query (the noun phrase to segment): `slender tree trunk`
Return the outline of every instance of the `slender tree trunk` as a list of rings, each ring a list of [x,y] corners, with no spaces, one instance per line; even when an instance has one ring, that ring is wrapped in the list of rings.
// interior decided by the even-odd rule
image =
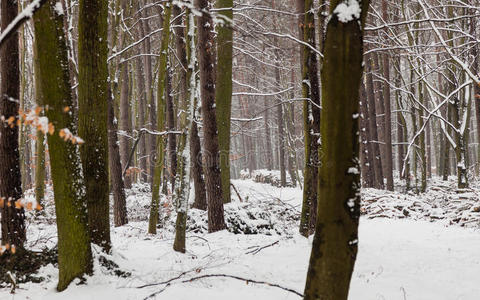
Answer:
[[[374,184],[373,156],[372,155],[373,151],[372,144],[368,142],[371,140],[370,136],[370,132],[368,114],[368,106],[365,85],[363,82],[360,87],[360,122],[359,120],[361,140],[362,176],[365,187],[372,188]]]
[[[390,58],[387,54],[383,54],[383,75],[386,82],[383,82],[383,89],[385,113],[385,120],[384,118],[385,126],[384,136],[385,148],[385,175],[387,182],[386,189],[392,191],[394,190],[393,172],[393,164],[392,141],[391,101],[390,84]],[[382,0],[383,19],[388,22],[388,13],[387,0]]]
[[[147,92],[145,86],[145,73],[144,62],[140,57],[135,60],[135,64],[136,68],[135,70],[136,76],[137,92],[138,98],[138,128],[141,129],[146,127],[145,116],[146,116],[147,98]],[[138,158],[140,173],[140,178],[142,182],[148,182],[148,176],[147,161],[148,163],[146,140],[148,136],[144,134],[139,137],[140,139],[138,145]]]
[[[170,24],[172,4],[170,0],[164,4],[163,15],[163,26],[162,39],[160,53],[158,86],[157,91],[157,110],[158,114],[157,131],[162,133],[165,129],[166,97],[165,93],[167,77],[168,46],[170,37]],[[157,136],[157,147],[156,161],[153,174],[152,195],[152,201],[149,220],[149,227],[148,232],[152,234],[156,234],[156,227],[158,219],[160,196],[160,187],[164,171],[164,161],[165,155],[164,151],[165,147],[165,140],[164,136]]]
[[[172,71],[170,66],[167,67],[166,88],[166,111],[167,131],[175,131],[175,115],[173,103],[172,86]],[[175,134],[169,134],[167,138],[168,146],[168,159],[170,162],[170,168],[168,174],[166,174],[170,180],[172,188],[172,193],[175,188],[175,182],[177,167],[177,143]],[[176,19],[181,19],[180,17]]]
[[[79,135],[85,138],[85,143],[80,149],[84,174],[88,212],[88,221],[92,242],[101,246],[108,252],[111,246],[110,235],[109,212],[108,131],[108,76],[107,59],[108,53],[107,36],[108,26],[107,22],[108,12],[108,2],[101,0],[79,0],[79,20],[78,59],[79,75],[78,98],[79,111],[78,115]]]
[[[72,280],[90,272],[92,268],[92,261],[90,245],[90,237],[87,219],[87,201],[85,193],[86,188],[82,176],[82,167],[79,155],[79,146],[69,141],[64,141],[59,134],[59,130],[67,128],[74,136],[76,132],[76,124],[73,114],[64,111],[65,107],[73,108],[69,72],[65,67],[68,63],[66,41],[63,29],[63,15],[56,14],[59,10],[55,8],[56,0],[49,0],[34,16],[36,48],[38,55],[40,85],[45,105],[49,107],[46,113],[49,120],[55,128],[54,134],[48,135],[48,143],[54,192],[58,238],[58,248],[59,282],[57,287],[59,291],[66,289]]]
[[[303,98],[309,99],[309,101],[305,101],[303,110],[304,124],[305,146],[305,165],[304,186],[302,212],[300,226],[300,233],[305,236],[313,233],[316,222],[318,178],[318,169],[320,129],[320,95],[318,73],[318,66],[316,53],[306,46],[302,46],[302,90]],[[303,34],[303,41],[307,43],[312,47],[316,47],[315,36],[315,23],[313,9],[313,0],[299,1],[298,9],[303,12],[303,21],[300,26],[300,29]]]
[[[319,175],[318,217],[304,294],[304,299],[333,299],[338,300],[347,299],[358,247],[358,225],[360,214],[360,190],[358,118],[353,117],[359,114],[359,86],[362,78],[363,48],[362,31],[369,4],[369,0],[361,2],[361,19],[341,20],[334,12],[341,1],[335,0],[330,2],[330,12],[332,16],[328,23],[326,33],[322,74],[322,117],[321,130],[323,155]]]
[[[384,189],[384,181],[382,165],[382,161],[380,151],[379,140],[377,130],[378,126],[376,121],[377,117],[376,110],[375,97],[374,90],[373,77],[372,73],[373,71],[371,58],[368,58],[366,63],[367,69],[366,77],[367,85],[367,94],[369,113],[369,120],[371,139],[370,143],[372,143],[373,153],[373,163],[375,174],[375,188],[380,189]]]
[[[1,79],[0,88],[0,114],[4,120],[14,119],[15,121],[9,124],[3,121],[0,125],[0,194],[2,207],[0,207],[1,215],[1,233],[2,245],[13,245],[18,249],[22,249],[26,238],[25,216],[23,208],[17,209],[15,202],[22,197],[22,185],[20,165],[19,142],[19,128],[16,124],[19,111],[19,103],[9,99],[19,99],[20,88],[19,59],[19,37],[18,33],[14,33],[5,43],[0,49],[0,75]],[[1,28],[3,32],[18,13],[18,5],[17,1],[11,0],[3,0],[1,3]]]
[[[114,223],[115,227],[124,225],[128,223],[126,203],[126,196],[124,187],[123,174],[120,155],[117,132],[118,130],[117,122],[115,122],[114,107],[114,101],[110,94],[108,100],[108,138],[109,156],[110,178],[111,176],[114,203],[113,207],[114,215]]]
[[[180,115],[179,118],[182,135],[180,136],[178,150],[179,154],[176,191],[177,213],[175,241],[173,247],[175,251],[185,253],[186,247],[185,242],[187,213],[190,190],[190,166],[191,160],[189,150],[191,137],[190,132],[194,113],[195,85],[195,59],[194,26],[194,17],[188,8],[186,14],[187,35],[185,40],[185,35],[181,26],[176,27],[175,31],[176,35],[177,55],[181,63],[185,66],[186,70],[182,69],[180,77],[182,85],[181,89],[184,96],[181,101]],[[178,6],[174,6],[174,16],[181,16],[181,10]],[[175,24],[181,25],[181,18],[177,18],[180,20]]]
[[[268,106],[268,98],[264,96],[264,119],[265,133],[266,143],[265,148],[266,166],[267,170],[271,171],[273,167],[272,146],[271,136],[270,129],[270,123],[269,125],[270,119],[269,112],[270,110]]]
[[[195,0],[196,8],[203,12],[198,18],[198,50],[200,78],[200,88],[202,107],[204,137],[205,161],[205,170],[208,210],[208,222],[209,232],[213,232],[221,230],[225,228],[223,203],[223,198],[219,159],[219,150],[215,103],[215,46],[213,32],[213,22],[208,8],[209,4],[209,0]]]

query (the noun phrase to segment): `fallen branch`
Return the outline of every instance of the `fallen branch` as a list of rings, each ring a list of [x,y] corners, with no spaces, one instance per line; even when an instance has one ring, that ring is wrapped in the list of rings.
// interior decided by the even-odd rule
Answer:
[[[239,280],[244,281],[248,284],[248,283],[252,283],[265,285],[278,288],[295,294],[299,296],[299,297],[303,297],[304,295],[292,289],[281,286],[277,284],[267,282],[263,281],[259,281],[241,277],[233,275],[223,274],[205,274],[207,275],[203,275],[184,280],[181,282],[184,283],[191,282],[197,280],[207,278],[222,277],[235,279]]]
[[[247,284],[250,283],[265,285],[278,288],[292,293],[297,295],[303,298],[304,295],[292,289],[284,287],[280,285],[263,281],[261,281],[245,278],[239,276],[224,274],[207,274],[183,280],[181,283],[188,283],[193,281],[202,279],[207,278],[216,278],[221,277],[235,279],[247,282]],[[161,293],[166,290],[166,288],[173,284],[171,283],[178,279],[188,272],[184,272],[175,277],[170,279],[162,282],[158,283],[149,284],[137,287],[137,288],[141,288],[153,286],[157,285],[166,284],[163,288],[147,296],[144,300],[151,298]]]

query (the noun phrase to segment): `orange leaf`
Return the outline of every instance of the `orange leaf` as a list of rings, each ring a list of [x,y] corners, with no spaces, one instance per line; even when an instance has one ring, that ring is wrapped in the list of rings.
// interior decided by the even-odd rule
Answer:
[[[53,135],[55,128],[54,130],[54,125],[50,122],[48,125],[48,133],[51,135]]]

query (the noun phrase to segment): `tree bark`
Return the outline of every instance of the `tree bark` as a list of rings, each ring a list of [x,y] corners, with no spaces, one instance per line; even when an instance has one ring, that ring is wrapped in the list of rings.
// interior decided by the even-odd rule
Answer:
[[[304,99],[310,99],[305,101],[303,110],[304,124],[305,146],[305,167],[303,201],[300,228],[300,233],[305,236],[312,234],[315,228],[316,220],[318,183],[318,169],[320,131],[320,90],[319,86],[317,54],[308,47],[304,45],[302,48],[302,94]],[[299,1],[298,9],[303,12],[303,21],[300,25],[300,29],[303,34],[302,40],[312,47],[316,47],[315,36],[315,23],[313,9],[313,0]]]
[[[108,101],[108,136],[109,158],[110,176],[112,183],[113,196],[114,200],[113,210],[115,227],[124,225],[128,223],[126,203],[126,196],[124,187],[123,174],[119,149],[117,132],[118,130],[117,122],[115,122],[114,107],[114,101],[110,94],[109,96]]]
[[[38,55],[40,85],[45,105],[49,107],[46,113],[49,120],[55,128],[54,134],[48,135],[48,142],[54,193],[58,238],[58,248],[59,282],[56,288],[60,291],[65,290],[73,279],[81,277],[92,270],[92,261],[87,211],[86,187],[82,177],[82,168],[78,144],[63,140],[59,134],[59,130],[66,128],[75,135],[77,133],[74,115],[64,111],[65,107],[73,108],[69,73],[67,68],[68,64],[66,41],[63,29],[63,15],[59,15],[55,8],[56,0],[50,0],[34,15],[35,33],[35,45]]]
[[[107,61],[108,53],[107,36],[108,26],[107,22],[108,12],[108,2],[101,0],[80,0],[79,9],[78,66],[79,70],[78,103],[79,110],[78,117],[79,135],[84,138],[85,144],[80,148],[86,192],[88,215],[88,221],[92,242],[104,248],[107,252],[111,249],[109,214],[108,129],[108,74]]]
[[[198,50],[200,78],[200,89],[202,108],[204,137],[205,161],[205,174],[207,195],[208,211],[208,227],[209,232],[213,232],[225,229],[222,186],[220,169],[218,135],[215,104],[215,43],[213,33],[213,22],[210,13],[208,0],[195,0],[196,8],[202,12],[197,21],[198,27]]]
[[[157,131],[162,133],[165,129],[166,98],[165,91],[166,90],[167,72],[168,46],[170,37],[170,21],[171,17],[172,1],[169,1],[164,4],[163,15],[163,28],[159,62],[159,73],[157,93],[157,112],[158,114]],[[165,140],[164,136],[157,136],[157,150],[153,176],[152,193],[152,201],[149,220],[149,227],[148,232],[152,234],[156,234],[156,227],[158,219],[160,198],[160,187],[164,173],[164,161],[165,155],[164,151],[165,147]]]
[[[360,216],[360,203],[359,140],[358,123],[359,105],[359,90],[363,69],[363,40],[362,33],[369,1],[361,1],[361,18],[353,17],[349,20],[340,19],[335,10],[341,1],[335,0],[330,3],[331,18],[328,22],[325,41],[322,75],[322,117],[321,130],[323,155],[319,175],[318,217],[304,294],[304,300],[333,299],[340,300],[348,298],[349,287],[358,248],[358,224]]]
[[[217,18],[224,21],[217,24],[217,67],[216,72],[222,76],[216,76],[215,94],[216,112],[218,133],[218,137],[220,153],[220,165],[223,202],[227,203],[231,202],[230,183],[230,134],[232,94],[232,66],[233,44],[233,8],[233,0],[216,0],[216,8],[221,9],[218,13]]]
[[[26,238],[25,216],[23,208],[17,209],[15,202],[22,197],[22,185],[20,165],[19,142],[19,127],[15,125],[18,118],[19,108],[19,103],[10,99],[19,99],[20,90],[19,49],[19,36],[17,31],[8,39],[0,49],[0,75],[1,79],[0,88],[0,115],[7,120],[13,117],[15,121],[10,125],[4,121],[0,123],[0,197],[5,200],[0,208],[1,214],[1,233],[2,245],[14,245],[17,249],[22,249]],[[18,13],[18,3],[14,0],[5,0],[1,2],[1,28],[3,32]]]

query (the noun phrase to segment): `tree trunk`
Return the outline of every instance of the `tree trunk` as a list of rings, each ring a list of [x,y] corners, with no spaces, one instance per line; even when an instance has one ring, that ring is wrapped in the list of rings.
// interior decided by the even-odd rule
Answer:
[[[375,174],[375,188],[380,189],[384,189],[384,181],[382,165],[382,161],[380,153],[380,149],[378,136],[377,129],[378,128],[376,120],[377,119],[375,99],[373,79],[373,74],[372,61],[369,54],[366,64],[367,68],[366,78],[367,84],[367,94],[369,113],[369,124],[370,128],[371,140],[373,151],[373,163]]]
[[[394,191],[393,170],[393,164],[392,141],[391,101],[390,84],[390,58],[387,54],[383,54],[383,75],[385,79],[385,82],[383,82],[383,92],[384,98],[385,116],[384,120],[385,124],[384,138],[385,146],[385,175],[387,182],[386,188],[390,191]],[[388,21],[388,9],[386,0],[382,0],[382,5],[383,17],[384,21]]]
[[[117,133],[118,129],[117,122],[115,122],[114,107],[114,101],[110,94],[108,100],[108,137],[109,157],[110,177],[112,182],[112,186],[114,202],[113,208],[114,218],[114,223],[115,227],[124,225],[128,223],[126,203],[126,198],[124,186],[123,175]]]
[[[188,205],[190,190],[190,169],[191,160],[189,151],[191,136],[189,133],[191,130],[191,126],[194,113],[195,85],[195,75],[194,71],[195,47],[193,30],[194,28],[194,15],[187,9],[186,14],[187,36],[185,40],[185,35],[181,26],[176,27],[175,31],[176,35],[177,55],[181,63],[186,69],[182,68],[180,77],[182,98],[179,118],[182,135],[180,136],[178,148],[179,157],[178,164],[176,194],[176,202],[177,216],[175,232],[175,239],[173,247],[175,251],[185,253],[186,249],[185,241],[186,231],[186,224]],[[174,15],[178,20],[175,25],[181,25],[181,10],[178,6],[174,6]]]
[[[363,50],[363,40],[362,33],[369,1],[362,1],[361,21],[352,15],[350,19],[342,19],[334,12],[341,1],[331,1],[330,12],[332,16],[328,23],[326,33],[322,74],[322,119],[321,128],[323,156],[319,174],[318,216],[304,295],[304,299],[334,299],[338,300],[347,299],[358,247],[358,224],[360,216],[360,190],[358,118],[354,118],[359,112],[359,86],[362,76]]]
[[[48,136],[48,142],[54,193],[58,236],[58,248],[59,282],[57,288],[60,291],[64,290],[74,278],[78,278],[91,271],[92,265],[89,230],[87,220],[87,201],[85,193],[86,188],[82,176],[82,167],[79,155],[79,146],[69,141],[64,141],[59,134],[59,130],[67,128],[75,135],[76,131],[75,119],[72,113],[64,112],[65,107],[73,108],[69,73],[67,68],[68,62],[66,41],[63,29],[63,15],[56,14],[58,11],[55,7],[56,0],[49,0],[34,16],[36,48],[38,55],[40,85],[45,105],[49,107],[46,113],[49,120],[55,128],[55,133]]]
[[[203,12],[198,18],[198,50],[200,78],[200,88],[202,107],[204,137],[205,161],[205,174],[207,195],[208,211],[208,222],[209,232],[213,232],[221,230],[225,228],[223,203],[223,198],[219,159],[219,150],[215,103],[215,43],[213,33],[213,22],[209,10],[209,0],[195,0],[196,8]]]
[[[231,202],[230,183],[230,135],[232,92],[232,66],[233,44],[233,23],[233,0],[216,0],[216,8],[220,9],[217,18],[224,21],[217,24],[217,67],[216,72],[222,76],[216,76],[215,95],[216,111],[218,134],[218,140],[220,152],[220,162],[223,202],[227,203]]]
[[[167,67],[166,88],[166,109],[167,131],[175,131],[175,115],[173,103],[172,88],[172,71],[170,66]],[[168,142],[168,158],[170,162],[170,166],[169,171],[167,175],[170,180],[173,192],[175,188],[175,181],[177,166],[177,145],[176,138],[175,134],[168,134],[167,140]],[[176,18],[181,19],[182,18]]]
[[[25,216],[23,208],[17,209],[15,202],[22,197],[22,185],[20,165],[19,142],[19,128],[16,124],[19,111],[19,103],[9,99],[19,99],[20,88],[19,59],[19,37],[18,33],[14,33],[5,43],[0,49],[0,76],[1,78],[0,89],[1,100],[0,105],[0,114],[6,121],[13,117],[15,121],[10,125],[4,122],[0,123],[0,197],[4,200],[0,208],[1,214],[1,233],[2,245],[13,245],[19,249],[23,248],[26,237]],[[11,0],[3,0],[1,3],[1,28],[3,32],[18,13],[18,5],[17,1]]]
[[[110,235],[109,212],[108,131],[108,74],[107,61],[108,53],[107,36],[108,26],[107,22],[108,8],[108,2],[100,0],[80,0],[79,7],[78,65],[79,71],[78,102],[79,111],[78,116],[79,135],[85,139],[85,144],[80,147],[85,185],[88,213],[88,221],[92,242],[104,248],[108,252],[111,246]]]
[[[166,104],[165,95],[167,76],[168,47],[170,36],[170,24],[172,4],[170,0],[164,4],[163,17],[163,28],[161,45],[159,63],[159,73],[157,93],[157,110],[158,116],[157,131],[162,133],[165,129],[165,116]],[[157,136],[157,150],[153,176],[152,193],[152,201],[149,220],[149,227],[148,232],[152,234],[156,234],[156,227],[158,219],[160,196],[160,187],[162,180],[162,176],[164,172],[164,158],[165,140],[164,136]]]
[[[306,46],[302,46],[302,94],[304,99],[310,99],[304,102],[303,114],[304,120],[305,150],[305,167],[303,200],[302,211],[300,226],[300,233],[306,237],[314,231],[316,222],[318,178],[318,169],[320,129],[320,101],[318,71],[317,54]],[[307,43],[312,47],[316,47],[315,36],[315,25],[312,0],[308,0],[303,2],[300,0],[298,9],[303,12],[303,21],[300,26],[300,29],[303,34],[303,41]]]

